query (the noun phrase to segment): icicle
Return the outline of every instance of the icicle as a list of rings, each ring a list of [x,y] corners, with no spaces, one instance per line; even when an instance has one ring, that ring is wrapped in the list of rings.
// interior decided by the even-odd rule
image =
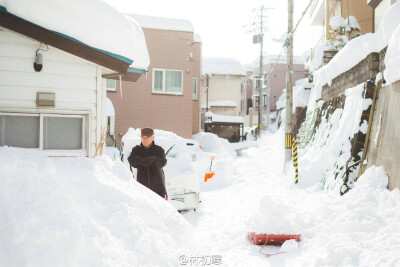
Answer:
[[[119,75],[120,89],[120,96],[122,100],[122,79],[121,75]]]

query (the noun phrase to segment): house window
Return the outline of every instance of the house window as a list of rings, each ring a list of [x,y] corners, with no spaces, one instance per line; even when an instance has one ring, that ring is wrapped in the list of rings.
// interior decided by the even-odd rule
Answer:
[[[197,100],[198,98],[198,78],[196,77],[193,78],[192,93],[192,98],[193,100]]]
[[[32,115],[11,115],[0,114],[0,146],[7,146],[27,148],[39,148],[39,134],[40,118],[38,114]]]
[[[254,96],[253,99],[253,107],[257,108],[258,106],[259,108],[259,96]]]
[[[82,140],[83,118],[77,117],[51,117],[45,116],[43,119],[43,149],[46,150],[52,149],[57,150],[75,150],[82,149]]]
[[[182,95],[183,93],[183,71],[177,70],[176,70],[153,69],[153,87],[152,89],[153,93],[160,93],[167,94]]]
[[[116,80],[112,79],[106,79],[106,85],[107,91],[116,91]]]
[[[42,150],[86,150],[85,139],[85,116],[79,115],[38,114],[3,113],[0,113],[0,146],[7,146],[29,148],[36,148]]]

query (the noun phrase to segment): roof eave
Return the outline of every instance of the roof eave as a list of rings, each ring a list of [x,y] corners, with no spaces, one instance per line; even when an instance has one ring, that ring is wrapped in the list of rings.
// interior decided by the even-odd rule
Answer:
[[[0,8],[0,26],[38,41],[49,45],[71,54],[117,72],[117,73],[122,74],[126,73],[130,64],[100,51],[82,43],[78,42],[37,25],[23,19],[8,12]]]

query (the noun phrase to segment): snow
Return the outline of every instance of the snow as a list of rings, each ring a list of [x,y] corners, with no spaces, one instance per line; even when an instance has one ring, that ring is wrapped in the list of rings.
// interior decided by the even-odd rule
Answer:
[[[385,64],[386,68],[384,72],[384,76],[387,83],[390,84],[400,80],[400,66],[399,68],[400,62],[400,24],[396,29],[393,35],[390,40],[386,54],[385,59]]]
[[[334,16],[330,19],[330,23],[329,24],[333,30],[339,30],[340,28],[344,28],[346,26],[346,22],[342,17],[338,16]]]
[[[296,81],[296,85],[294,86],[293,87],[293,113],[297,107],[305,107],[308,105],[311,92],[311,90],[305,88],[310,88],[312,84],[308,83],[308,79],[301,79]],[[277,110],[281,109],[286,108],[286,88],[284,88],[276,103]]]
[[[229,177],[232,159],[236,158],[236,153],[234,149],[226,139],[222,139],[211,133],[199,133],[193,136],[193,140],[183,138],[171,132],[155,129],[155,143],[163,147],[166,152],[173,146],[167,156],[168,164],[163,169],[165,173],[167,191],[171,193],[185,186],[196,191],[209,191],[225,187],[230,184],[224,177]],[[123,146],[124,164],[128,169],[129,165],[127,160],[133,147],[140,144],[141,141],[140,137],[141,129],[130,128],[122,138]],[[210,156],[216,157],[213,161],[211,171],[215,171],[215,176],[204,184],[204,174],[210,171]],[[186,185],[181,184],[177,185],[177,181],[181,176],[186,176]],[[186,145],[188,143],[194,143],[195,147]],[[136,169],[133,169],[133,176],[136,177]],[[192,179],[193,175],[196,178]]]
[[[244,66],[237,60],[232,58],[208,57],[203,57],[202,60],[202,71],[203,75],[207,75],[205,74],[212,75],[214,74],[219,75],[238,75],[242,76],[246,75],[246,71]]]
[[[300,232],[296,228],[295,223],[291,214],[291,209],[287,206],[282,203],[277,202],[272,199],[271,200],[271,196],[265,195],[261,200],[255,214],[251,217],[249,225],[248,232],[262,233],[285,234],[297,234]]]
[[[111,100],[107,97],[106,98],[106,116],[115,116],[115,112],[114,107]]]
[[[368,33],[353,39],[346,44],[332,59],[329,63],[314,73],[314,79],[315,83],[312,90],[308,106],[313,109],[316,105],[316,103],[321,97],[321,93],[322,87],[326,84],[331,85],[332,79],[333,79],[356,65],[368,55],[373,52],[379,52],[388,45],[391,37],[400,23],[400,16],[397,15],[400,13],[400,1],[391,6],[383,18],[376,33]]]
[[[277,103],[276,101],[276,106],[277,110],[279,110],[283,108],[286,108],[286,89],[285,87],[282,91],[281,95],[279,97]]]
[[[235,101],[229,100],[219,100],[215,101],[209,101],[208,103],[208,107],[237,107],[237,103]],[[206,105],[202,105],[201,108],[206,108]]]
[[[87,158],[50,158],[34,150],[4,147],[0,147],[0,185],[1,189],[0,194],[0,234],[1,240],[0,265],[6,266],[129,266],[146,265],[150,266],[173,265],[182,252],[191,246],[192,227],[179,215],[175,209],[164,200],[138,183],[133,182],[131,172],[119,161],[112,161],[109,157]],[[150,257],[156,253],[158,257]]]
[[[194,32],[193,24],[189,21],[188,20],[168,18],[150,16],[134,14],[130,14],[126,15],[132,18],[139,23],[142,28],[156,29],[167,30],[179,31],[190,32]]]
[[[6,8],[8,12],[50,30],[58,32],[76,39],[92,47],[110,52],[125,57],[134,61],[132,67],[140,69],[147,69],[150,62],[146,44],[142,30],[134,20],[129,20],[122,14],[111,6],[100,0],[95,1],[91,0],[73,0],[69,1],[57,0],[41,0],[37,1],[21,0],[1,0],[0,5]]]
[[[361,29],[361,28],[358,23],[357,19],[353,16],[349,16],[346,20],[346,24],[348,24],[348,26],[352,29],[362,30]]]
[[[296,86],[293,87],[293,111],[294,111],[296,107],[306,107],[309,101],[309,99],[311,91],[309,88],[311,88],[311,84],[309,83],[307,78],[303,79],[301,79],[296,81]],[[285,105],[286,107],[286,102]]]
[[[397,211],[400,207],[400,190],[386,191],[387,177],[382,167],[373,167],[367,170],[355,184],[354,188],[341,198],[339,194],[330,194],[317,183],[310,187],[295,185],[293,172],[283,174],[284,132],[280,130],[274,134],[266,132],[259,144],[259,148],[249,148],[247,156],[236,158],[234,174],[231,178],[232,185],[221,190],[203,193],[201,208],[195,213],[188,213],[183,216],[195,227],[194,238],[200,253],[222,255],[223,266],[361,266],[397,266],[400,262],[398,252],[400,241],[400,229],[398,222],[400,215]],[[262,233],[272,233],[294,231],[303,235],[300,242],[288,241],[281,247],[267,246],[262,249],[262,253],[270,253],[287,252],[266,258],[260,253],[260,247],[252,245],[246,241],[246,235],[251,226],[257,226]],[[318,172],[304,173],[300,172],[300,180],[314,175],[319,176]]]
[[[355,187],[343,196],[324,189],[314,176],[321,178],[318,167],[306,172],[302,168],[306,163],[303,154],[299,159],[300,172],[298,184],[294,184],[293,166],[284,174],[284,130],[274,133],[263,131],[257,147],[248,148],[245,156],[237,157],[230,155],[227,149],[229,143],[209,133],[199,133],[193,137],[204,149],[201,153],[216,153],[216,158],[226,157],[227,172],[216,173],[225,183],[201,192],[202,203],[197,211],[180,214],[167,202],[134,181],[128,168],[118,160],[113,161],[106,156],[93,159],[83,158],[50,158],[35,150],[0,147],[0,206],[0,237],[2,241],[0,252],[0,265],[5,266],[178,266],[181,256],[219,258],[224,266],[398,266],[400,262],[399,249],[400,245],[400,190],[387,191],[388,177],[383,167],[370,167],[355,183]],[[287,241],[280,247],[272,246],[258,247],[247,241],[247,234],[250,229],[266,233],[293,232],[302,234],[301,242]],[[156,130],[156,141],[168,137],[173,142],[187,140],[168,132]],[[351,102],[361,103],[358,99],[358,89],[353,89]],[[286,252],[266,258],[262,253],[273,253]],[[315,180],[306,187],[302,180]],[[329,150],[321,151],[325,155],[329,155]],[[137,129],[129,133],[132,137]]]
[[[212,122],[219,122],[236,123],[242,123],[244,122],[242,117],[240,116],[221,115],[220,115],[212,113],[214,112],[208,111],[205,113],[205,117],[206,116],[212,117]]]
[[[366,122],[360,125],[361,116],[363,111],[367,109],[372,103],[372,99],[365,99],[362,97],[363,87],[362,83],[353,88],[345,90],[346,98],[345,104],[343,109],[336,109],[332,115],[328,116],[323,116],[320,125],[313,138],[304,150],[299,151],[299,170],[306,178],[299,181],[300,186],[311,186],[320,183],[327,189],[338,192],[343,181],[341,178],[346,169],[337,169],[341,166],[345,166],[347,161],[351,156],[350,151],[351,145],[350,141],[356,133],[366,131]]]

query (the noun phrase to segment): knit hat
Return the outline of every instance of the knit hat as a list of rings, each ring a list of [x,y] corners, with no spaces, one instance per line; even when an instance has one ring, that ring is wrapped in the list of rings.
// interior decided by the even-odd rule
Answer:
[[[153,129],[149,128],[144,128],[142,129],[141,130],[141,136],[145,136],[150,137],[154,135],[154,133]]]

